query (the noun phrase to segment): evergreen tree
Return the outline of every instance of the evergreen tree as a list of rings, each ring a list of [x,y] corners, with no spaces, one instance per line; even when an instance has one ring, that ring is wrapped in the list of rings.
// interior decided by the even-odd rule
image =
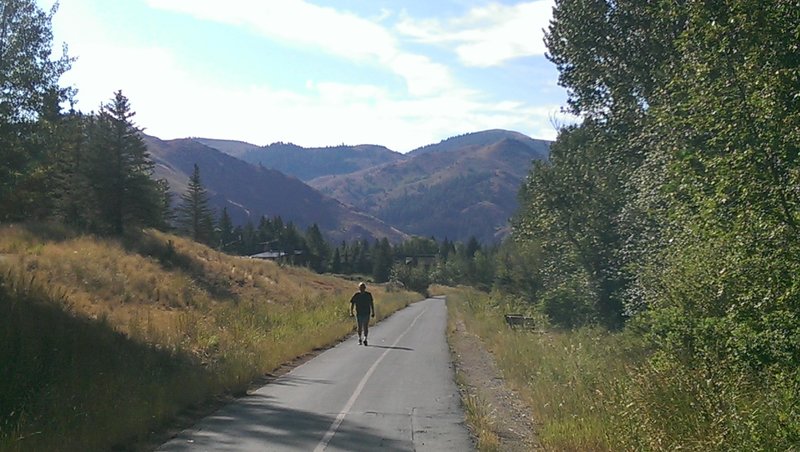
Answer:
[[[343,240],[340,247],[341,249],[341,258],[342,266],[341,271],[346,274],[351,274],[355,271],[353,269],[352,254],[351,250],[344,240]]]
[[[281,241],[280,243],[281,249],[290,254],[297,250],[302,250],[305,246],[305,242],[298,231],[293,222],[290,221],[285,224],[281,233]]]
[[[163,198],[157,182],[152,179],[154,165],[150,158],[141,135],[141,130],[134,125],[132,118],[135,114],[131,109],[128,99],[119,90],[110,102],[101,106],[100,112],[90,125],[89,150],[89,174],[98,212],[95,225],[99,230],[116,234],[121,234],[126,226],[158,226],[162,224]]]
[[[275,233],[272,223],[266,216],[262,216],[259,220],[257,228],[258,239],[260,243],[264,246],[264,249],[271,249],[271,247],[276,241],[279,236],[280,235]]]
[[[439,253],[444,260],[448,259],[455,254],[455,243],[448,240],[446,236],[440,247]]]
[[[169,183],[166,179],[159,179],[155,182],[157,183],[158,198],[160,199],[161,211],[161,219],[160,223],[157,227],[164,231],[172,230],[175,219],[175,215],[172,204],[173,196]]]
[[[238,247],[241,255],[252,255],[263,251],[263,247],[259,243],[257,231],[252,222],[253,221],[248,220],[242,229],[240,235],[241,239]]]
[[[370,257],[370,247],[369,242],[365,239],[358,242],[357,252],[354,252],[353,256],[354,262],[354,267],[356,272],[362,274],[372,274],[372,263]]]
[[[208,194],[202,183],[200,176],[200,170],[198,165],[194,163],[193,172],[188,182],[187,190],[181,197],[181,201],[177,209],[177,228],[179,232],[187,235],[197,242],[213,246],[214,244],[214,227],[213,214],[209,202]]]
[[[219,237],[220,243],[219,247],[221,251],[231,251],[236,243],[236,237],[233,224],[226,207],[224,207],[220,216],[218,223]]]
[[[91,187],[86,164],[87,145],[86,140],[86,118],[79,112],[72,111],[63,118],[62,125],[61,142],[56,146],[51,154],[52,167],[51,188],[51,198],[55,204],[54,209],[55,218],[75,227],[82,228],[88,226],[88,220],[96,210],[92,202]]]
[[[376,282],[384,282],[388,281],[390,276],[394,258],[391,245],[386,237],[385,237],[373,246],[372,257],[373,269],[372,273],[373,277]]]
[[[464,249],[464,257],[468,259],[472,259],[477,252],[481,250],[481,246],[476,237],[475,236],[471,236],[468,241],[467,245]]]
[[[335,274],[339,274],[342,270],[342,261],[340,253],[338,248],[339,247],[335,248],[330,267],[331,272]]]
[[[309,263],[312,269],[320,273],[324,271],[326,267],[330,253],[330,247],[325,241],[317,224],[315,223],[309,227],[306,233],[306,242],[309,254]]]

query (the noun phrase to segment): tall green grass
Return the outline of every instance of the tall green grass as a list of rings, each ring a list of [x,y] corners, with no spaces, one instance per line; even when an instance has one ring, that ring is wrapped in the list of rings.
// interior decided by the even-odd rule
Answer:
[[[540,424],[537,433],[539,441],[548,450],[614,450],[612,438],[613,428],[608,422],[616,391],[620,386],[619,377],[625,375],[625,366],[637,360],[641,353],[634,345],[626,343],[624,338],[594,329],[586,329],[570,332],[542,332],[508,329],[502,315],[511,312],[519,312],[521,307],[491,301],[487,294],[467,289],[447,290],[449,308],[460,312],[468,330],[479,335],[492,352],[507,382],[519,393],[531,410],[530,416]]]
[[[351,282],[269,263],[227,256],[189,241],[152,231],[120,241],[75,235],[66,230],[39,227],[0,226],[0,397],[0,451],[65,451],[103,450],[144,439],[188,406],[202,404],[219,394],[242,394],[254,379],[311,350],[328,345],[353,331],[347,300],[357,287]],[[373,287],[379,319],[419,298],[417,294],[406,292],[387,292],[380,287]]]
[[[509,329],[504,322],[502,314],[526,308],[474,290],[434,288],[448,295],[448,308],[459,312],[469,330],[479,335],[491,350],[506,379],[519,393],[530,408],[533,418],[540,424],[537,434],[545,450],[616,450],[791,451],[800,450],[800,372],[759,379],[734,371],[724,363],[711,363],[707,366],[690,367],[664,357],[655,349],[647,346],[642,332],[634,324],[621,333],[592,328],[565,331],[553,330],[542,333]]]

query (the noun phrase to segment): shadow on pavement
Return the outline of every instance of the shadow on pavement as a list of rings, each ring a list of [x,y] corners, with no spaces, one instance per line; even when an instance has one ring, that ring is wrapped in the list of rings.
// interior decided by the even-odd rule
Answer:
[[[389,346],[373,345],[369,345],[368,347],[378,348],[385,349],[395,350],[410,351],[414,351],[414,349],[406,347]]]
[[[297,386],[311,384],[318,384],[329,385],[333,383],[332,381],[324,379],[317,379],[293,376],[284,375],[269,381],[269,384],[273,385],[284,386]]]
[[[334,421],[337,414],[322,414],[303,410],[291,409],[274,404],[273,397],[255,394],[241,399],[236,403],[225,407],[160,447],[157,451],[187,451],[191,450],[240,451],[287,450],[311,451],[318,445]],[[354,451],[380,450],[385,451],[407,451],[414,450],[413,443],[396,439],[384,438],[378,431],[345,417],[328,446],[336,449]]]

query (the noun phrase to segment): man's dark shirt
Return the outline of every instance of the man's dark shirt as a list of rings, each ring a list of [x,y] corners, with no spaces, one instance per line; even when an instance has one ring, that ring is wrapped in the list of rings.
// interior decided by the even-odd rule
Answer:
[[[361,292],[360,291],[355,293],[351,299],[351,305],[355,305],[356,311],[357,316],[368,316],[374,311],[373,298],[370,292],[367,291]]]

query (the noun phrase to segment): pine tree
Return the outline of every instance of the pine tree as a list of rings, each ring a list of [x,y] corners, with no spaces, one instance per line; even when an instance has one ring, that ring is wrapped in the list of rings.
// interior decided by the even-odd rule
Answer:
[[[330,252],[330,248],[325,241],[317,224],[315,223],[309,227],[306,233],[306,243],[308,248],[309,256],[308,258],[311,268],[320,273],[325,270]]]
[[[337,274],[342,271],[342,261],[338,246],[334,251],[333,258],[332,256],[331,262],[330,269],[332,273]]]
[[[248,220],[247,222],[241,230],[239,247],[241,255],[251,255],[263,251],[263,248],[259,244],[258,235],[252,221]]]
[[[220,243],[219,247],[221,251],[230,251],[232,246],[236,243],[234,228],[226,207],[224,207],[220,216],[218,224],[219,236]]]
[[[181,197],[181,201],[177,209],[177,217],[176,219],[178,231],[191,237],[194,241],[209,245],[213,245],[214,233],[214,224],[212,211],[209,205],[208,193],[202,184],[200,176],[200,170],[197,164],[194,164],[193,172],[188,184],[187,190]]]
[[[109,104],[101,106],[100,112],[89,127],[89,173],[94,197],[97,202],[98,218],[96,218],[96,229],[121,235],[126,226],[159,226],[163,222],[162,215],[163,199],[157,183],[152,177],[154,166],[141,135],[141,131],[131,120],[135,114],[130,107],[129,100],[118,90]]]
[[[392,248],[388,241],[388,239],[384,237],[381,241],[377,242],[373,248],[372,253],[373,270],[372,273],[376,282],[385,282],[389,280],[390,275],[393,262],[393,255]]]
[[[175,219],[175,214],[172,206],[173,194],[170,189],[169,182],[165,179],[160,179],[156,181],[158,190],[161,208],[161,221],[157,227],[162,230],[167,231],[172,230]]]
[[[89,182],[84,165],[84,159],[86,151],[84,119],[80,113],[72,112],[66,118],[66,142],[57,160],[58,164],[56,168],[56,188],[53,192],[54,198],[58,199],[56,207],[57,216],[65,222],[79,227],[85,225],[86,212],[89,207],[86,202],[86,198],[89,192]]]

